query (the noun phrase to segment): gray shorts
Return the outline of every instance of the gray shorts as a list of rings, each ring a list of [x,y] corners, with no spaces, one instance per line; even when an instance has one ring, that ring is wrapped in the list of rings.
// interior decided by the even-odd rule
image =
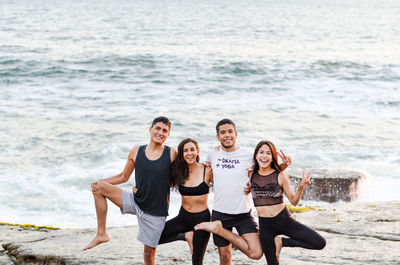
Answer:
[[[160,237],[165,225],[166,220],[166,216],[156,216],[144,213],[138,206],[135,202],[133,192],[129,192],[122,190],[122,201],[123,209],[121,210],[122,214],[133,214],[137,216],[138,222],[139,231],[137,237],[138,240],[149,247],[156,248],[158,244]]]

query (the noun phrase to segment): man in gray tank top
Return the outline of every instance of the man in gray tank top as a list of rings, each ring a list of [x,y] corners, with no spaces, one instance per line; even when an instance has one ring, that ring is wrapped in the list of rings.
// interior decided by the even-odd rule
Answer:
[[[166,217],[168,213],[170,170],[170,165],[175,158],[177,153],[175,149],[165,146],[164,143],[169,136],[171,124],[168,118],[162,116],[154,119],[149,129],[150,135],[150,140],[149,144],[135,147],[130,151],[126,164],[122,172],[114,176],[93,182],[91,186],[94,197],[98,224],[97,233],[94,239],[83,250],[90,249],[102,243],[108,242],[110,238],[106,231],[107,199],[108,199],[120,208],[123,214],[129,213],[137,216],[139,229],[137,239],[144,244],[144,265],[155,265],[155,253],[158,242],[165,224]],[[135,169],[135,173],[136,193],[125,191],[115,185],[127,182]]]

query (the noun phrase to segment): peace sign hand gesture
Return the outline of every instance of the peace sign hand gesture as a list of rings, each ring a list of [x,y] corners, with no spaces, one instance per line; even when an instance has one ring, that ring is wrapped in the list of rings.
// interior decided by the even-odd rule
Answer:
[[[311,179],[310,177],[311,171],[309,170],[307,175],[305,175],[305,170],[303,170],[302,175],[303,177],[299,185],[304,189],[311,183]]]
[[[277,152],[278,156],[282,159],[283,162],[286,166],[287,168],[292,162],[292,160],[290,156],[286,156],[280,148],[280,152],[281,153]]]

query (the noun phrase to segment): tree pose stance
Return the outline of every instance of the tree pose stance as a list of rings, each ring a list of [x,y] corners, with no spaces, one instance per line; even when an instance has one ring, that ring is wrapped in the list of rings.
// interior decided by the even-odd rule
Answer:
[[[258,227],[251,213],[251,195],[242,193],[248,181],[248,171],[252,164],[252,153],[246,149],[236,146],[237,131],[235,123],[228,119],[223,119],[217,123],[216,128],[217,135],[216,136],[220,144],[219,148],[211,152],[206,160],[212,164],[214,191],[214,202],[212,214],[212,222],[205,222],[201,223],[195,227],[196,230],[201,229],[213,233],[213,239],[214,243],[218,248],[221,265],[231,265],[232,244],[236,247],[251,259],[259,259],[263,256],[258,234]],[[285,156],[282,152],[281,156],[283,161],[282,170],[291,164],[291,158]],[[238,234],[232,233],[232,228],[236,229]]]
[[[268,141],[261,141],[256,147],[253,157],[254,166],[252,171],[249,172],[250,184],[244,192],[251,192],[252,197],[259,217],[260,232],[259,233],[261,245],[267,261],[268,265],[279,264],[279,258],[282,247],[299,247],[319,250],[324,248],[326,244],[325,239],[312,229],[300,223],[292,218],[283,201],[283,194],[284,192],[292,205],[297,205],[301,198],[303,191],[310,183],[310,171],[306,176],[303,170],[303,177],[295,194],[291,189],[289,177],[281,172],[281,168],[278,164],[276,148],[272,142]],[[282,237],[278,235],[285,235],[288,237]]]
[[[192,264],[197,265],[203,264],[203,260],[210,234],[211,233],[201,230],[194,231],[194,226],[201,222],[206,222],[210,221],[210,212],[207,203],[210,182],[212,179],[212,171],[199,162],[199,150],[197,142],[193,139],[187,138],[182,141],[178,147],[178,155],[172,165],[171,174],[171,186],[178,189],[182,197],[182,204],[178,216],[166,222],[165,226],[158,244],[162,244],[178,240],[187,240],[192,254]]]
[[[170,133],[171,124],[168,118],[162,116],[154,119],[149,129],[150,137],[149,144],[135,147],[130,152],[125,166],[122,172],[112,177],[93,182],[91,186],[95,203],[98,227],[96,236],[83,250],[88,250],[98,245],[109,241],[111,237],[106,233],[107,199],[108,199],[120,208],[123,214],[133,214],[137,216],[139,229],[137,239],[144,244],[144,249],[143,256],[145,265],[154,265],[156,248],[163,229],[168,211],[170,175],[170,167],[172,162],[176,156],[176,150],[169,147],[164,144]],[[135,180],[138,191],[136,194],[121,189],[115,185],[128,181],[133,171],[135,169]]]

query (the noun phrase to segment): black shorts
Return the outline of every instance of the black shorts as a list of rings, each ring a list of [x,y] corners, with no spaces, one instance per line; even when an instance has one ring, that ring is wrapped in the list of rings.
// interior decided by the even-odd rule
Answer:
[[[223,213],[213,210],[211,220],[214,221],[219,220],[222,222],[222,226],[226,229],[232,231],[233,226],[240,235],[251,233],[258,233],[258,226],[250,212],[241,214],[227,214]],[[229,245],[230,243],[229,241],[219,235],[213,234],[213,238],[214,244],[218,247],[224,247]]]

